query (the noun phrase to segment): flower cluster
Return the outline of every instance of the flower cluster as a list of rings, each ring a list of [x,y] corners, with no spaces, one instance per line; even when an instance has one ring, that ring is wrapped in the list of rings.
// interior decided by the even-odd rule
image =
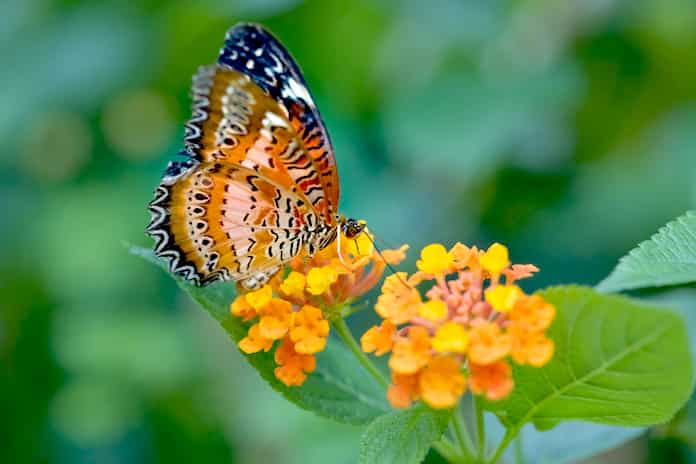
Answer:
[[[494,400],[505,398],[514,386],[509,358],[516,363],[540,367],[552,359],[554,343],[544,335],[555,315],[555,308],[540,296],[527,294],[514,282],[529,277],[539,269],[532,265],[510,265],[507,247],[497,244],[484,251],[457,243],[450,251],[440,244],[425,246],[417,263],[418,272],[410,276],[401,272],[386,278],[375,307],[376,312],[384,319],[380,325],[371,328],[360,338],[363,351],[381,355],[391,352],[389,363],[393,379],[388,391],[388,399],[394,407],[408,407],[414,400],[421,399],[433,408],[448,408],[455,405],[468,386],[473,393]],[[432,282],[423,299],[416,287],[426,281]]]
[[[405,256],[406,246],[396,250],[386,250],[380,255],[374,248],[371,238],[366,231],[351,240],[341,235],[340,246],[329,246],[317,253],[313,257],[301,256],[291,261],[288,275],[277,275],[267,284],[260,289],[242,294],[235,299],[230,308],[232,315],[242,318],[246,322],[252,322],[246,337],[239,342],[240,349],[248,354],[272,350],[276,341],[280,342],[274,352],[274,358],[277,366],[274,372],[276,377],[287,386],[298,386],[304,383],[307,374],[313,372],[316,366],[315,354],[324,349],[329,332],[331,318],[344,316],[341,312],[352,301],[374,287],[380,280],[387,264],[398,264]]]

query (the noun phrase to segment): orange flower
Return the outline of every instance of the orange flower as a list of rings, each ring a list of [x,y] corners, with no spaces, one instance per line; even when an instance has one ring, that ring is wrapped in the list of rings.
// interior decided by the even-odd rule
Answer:
[[[386,278],[382,287],[382,293],[378,298],[375,309],[379,315],[397,325],[408,321],[417,314],[422,302],[418,291],[404,283],[407,274],[399,272]]]
[[[335,245],[326,247],[310,257],[302,254],[291,261],[289,274],[283,279],[284,272],[279,272],[262,288],[238,296],[230,306],[230,314],[254,323],[239,344],[240,349],[247,353],[272,350],[275,340],[283,340],[276,348],[275,357],[278,367],[275,371],[276,376],[285,384],[291,386],[301,385],[306,380],[306,374],[314,369],[315,359],[312,355],[325,349],[330,328],[327,315],[320,308],[324,308],[331,317],[340,316],[350,305],[351,301],[369,291],[379,283],[388,264],[395,265],[405,259],[406,245],[396,250],[386,250],[380,254],[376,250],[366,228],[362,233],[350,239],[342,235]],[[395,336],[396,326],[384,323],[382,334],[375,341],[374,350],[382,354],[392,349],[390,337]],[[415,311],[421,302],[417,291],[413,291],[409,297],[418,299]],[[410,288],[399,282],[400,291]],[[402,304],[408,304],[407,298]]]
[[[387,395],[393,407],[407,407],[419,397],[433,408],[446,408],[454,406],[466,389],[467,381],[459,366],[469,366],[470,374],[468,381],[472,392],[492,400],[504,398],[514,386],[508,356],[512,362],[539,367],[547,363],[553,355],[553,342],[544,335],[555,315],[555,308],[538,295],[529,296],[516,284],[517,280],[530,277],[538,270],[534,265],[510,264],[508,248],[496,242],[484,251],[458,243],[448,251],[440,244],[428,245],[422,250],[417,272],[411,275],[400,273],[386,278],[374,309],[383,319],[382,326],[371,327],[361,338],[363,351],[383,354],[391,350],[389,362],[393,380]],[[423,297],[414,287],[422,286],[431,283]]]
[[[236,298],[230,307],[230,311],[233,316],[240,317],[245,322],[250,320],[257,316],[256,310],[249,304],[244,296],[241,296]]]
[[[488,322],[479,325],[473,328],[470,334],[470,343],[468,351],[468,357],[471,362],[478,364],[485,365],[493,363],[499,360],[509,354],[511,347],[511,341],[510,336],[501,332],[500,326],[494,323]]]
[[[273,298],[261,309],[260,314],[261,316],[259,324],[260,334],[266,338],[276,340],[284,337],[292,325],[293,319],[292,305],[287,301],[277,298]]]
[[[539,331],[544,330],[549,327],[555,316],[555,307],[547,302],[539,295],[531,295],[519,299],[512,310],[509,315],[510,319],[519,327],[531,331]]]
[[[510,366],[505,360],[500,360],[494,363],[486,365],[481,365],[470,362],[469,369],[469,384],[473,393],[480,395],[485,395],[488,400],[499,400],[504,398],[510,393],[513,388],[514,384],[512,377],[512,371]]]
[[[429,406],[438,409],[451,408],[456,404],[459,398],[464,392],[466,383],[464,375],[460,371],[460,363],[453,358],[446,356],[440,356],[430,361],[420,374],[419,381],[420,392],[423,399]]]
[[[554,343],[541,332],[532,332],[521,329],[513,324],[509,330],[512,336],[512,342],[511,355],[514,361],[518,364],[528,364],[535,367],[540,367],[546,364],[550,360],[553,355],[554,349]]]
[[[388,320],[384,320],[381,325],[370,328],[361,338],[361,344],[363,352],[374,352],[375,355],[380,356],[390,351],[393,345],[393,338],[396,332],[396,327]]]
[[[260,310],[270,301],[273,296],[272,289],[270,285],[264,285],[263,287],[255,291],[250,292],[243,296],[246,300],[249,305],[256,310]]]
[[[290,338],[294,344],[294,348],[298,353],[307,354],[312,354],[323,350],[326,344],[326,338],[329,333],[329,323],[324,317],[322,311],[318,308],[309,305],[305,305],[295,314],[294,323],[294,327],[290,332]]]
[[[428,332],[424,327],[413,326],[409,329],[407,337],[400,337],[394,344],[391,357],[389,360],[389,365],[392,370],[400,374],[413,374],[426,365],[430,358],[431,341]]]
[[[275,340],[263,337],[260,333],[259,324],[254,324],[250,329],[246,337],[239,342],[238,346],[244,353],[250,354],[258,352],[262,350],[266,352],[270,350]]]
[[[314,355],[303,354],[297,353],[291,340],[285,338],[275,352],[275,361],[279,366],[274,371],[275,376],[283,383],[287,386],[300,386],[306,379],[306,373],[310,373],[314,371],[316,366],[316,361]]]
[[[393,250],[382,250],[382,257],[386,263],[392,265],[396,265],[406,259],[406,252],[410,247],[407,245],[402,245],[399,249]]]
[[[387,393],[387,398],[391,405],[396,408],[408,408],[414,400],[419,399],[419,379],[418,375],[412,375],[399,374],[393,371],[392,376],[392,383],[389,387]]]

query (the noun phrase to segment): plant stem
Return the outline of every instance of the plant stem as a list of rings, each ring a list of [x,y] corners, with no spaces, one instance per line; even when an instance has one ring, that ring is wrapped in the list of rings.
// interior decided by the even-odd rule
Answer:
[[[468,461],[462,459],[458,453],[455,445],[448,440],[448,439],[444,437],[438,441],[433,443],[432,446],[448,463],[453,464],[461,463]]]
[[[515,456],[516,464],[524,464],[525,462],[523,446],[522,441],[522,435],[519,435],[515,441],[514,446],[515,444]]]
[[[462,454],[467,460],[472,461],[474,460],[475,453],[473,444],[465,425],[460,405],[458,405],[453,413],[452,418],[454,429]]]
[[[363,366],[382,387],[386,389],[388,387],[389,383],[387,379],[383,374],[372,362],[362,350],[352,334],[348,326],[343,318],[335,318],[332,323],[336,331],[343,341],[353,354]]]
[[[499,444],[492,457],[488,462],[494,464],[499,460],[503,452],[512,440],[517,434],[519,428],[514,428],[510,429],[507,429],[505,435]]]
[[[486,462],[486,443],[485,430],[484,415],[483,408],[476,396],[472,395],[473,406],[476,416],[476,425],[478,444],[478,455],[481,462]]]

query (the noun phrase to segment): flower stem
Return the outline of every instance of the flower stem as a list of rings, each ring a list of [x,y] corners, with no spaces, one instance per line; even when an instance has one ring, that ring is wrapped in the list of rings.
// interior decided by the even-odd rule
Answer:
[[[383,374],[372,362],[362,350],[352,334],[344,319],[339,317],[332,320],[332,324],[338,334],[346,345],[357,359],[363,366],[382,387],[386,389],[388,387],[389,383],[387,379]]]
[[[512,440],[516,435],[518,431],[517,427],[512,429],[507,429],[506,433],[496,449],[492,457],[488,462],[494,464],[499,460],[503,452]]]
[[[461,407],[458,406],[453,413],[452,418],[453,427],[459,444],[462,455],[469,461],[473,461],[475,453],[472,441],[467,430],[462,413]]]
[[[432,446],[448,463],[452,464],[465,463],[469,461],[467,459],[463,459],[458,453],[455,445],[448,440],[448,439],[444,437],[438,441],[433,443]]]
[[[475,411],[476,417],[476,425],[478,444],[478,455],[481,462],[485,462],[486,458],[486,441],[485,432],[484,411],[479,399],[474,395],[472,395],[473,405]]]

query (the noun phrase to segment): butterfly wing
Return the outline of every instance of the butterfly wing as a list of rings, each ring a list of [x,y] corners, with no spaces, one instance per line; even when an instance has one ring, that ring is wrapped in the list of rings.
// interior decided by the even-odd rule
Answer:
[[[221,162],[203,162],[171,185],[160,185],[150,206],[153,218],[147,232],[156,239],[155,253],[169,259],[171,271],[203,285],[216,280],[241,280],[262,271],[277,270],[280,265],[298,255],[306,241],[306,229],[314,229],[319,236],[328,238],[334,227],[321,224],[316,212],[300,197],[284,189],[255,170],[238,165]]]
[[[282,106],[288,117],[290,123],[303,142],[304,148],[314,164],[314,168],[319,174],[321,183],[326,199],[316,206],[318,211],[327,217],[327,222],[332,222],[337,212],[339,197],[339,184],[335,158],[330,139],[319,112],[299,68],[282,44],[267,31],[255,24],[241,24],[229,29],[223,47],[218,58],[218,64],[222,67],[236,70],[248,76],[262,89]]]
[[[303,243],[315,248],[326,246],[335,234],[335,210],[338,200],[338,180],[333,153],[324,127],[295,64],[277,41],[257,26],[242,25],[231,29],[227,36],[218,64],[200,68],[194,79],[192,91],[192,117],[186,125],[184,159],[170,163],[150,205],[152,220],[146,231],[156,240],[155,252],[168,259],[171,271],[200,284],[227,279],[242,280],[260,273],[271,273],[300,252]],[[236,53],[247,60],[243,70],[231,58]],[[259,61],[250,66],[251,55]],[[253,70],[263,73],[265,77],[254,74]]]

